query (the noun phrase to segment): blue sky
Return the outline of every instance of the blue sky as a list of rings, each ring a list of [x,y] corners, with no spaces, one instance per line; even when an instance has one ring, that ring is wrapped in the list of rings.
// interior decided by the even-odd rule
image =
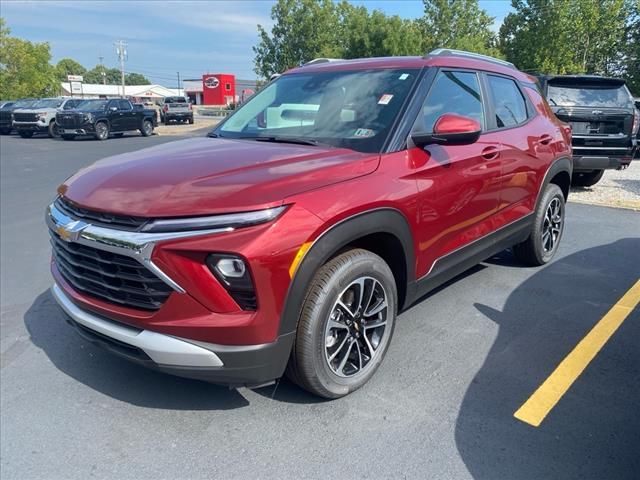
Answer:
[[[271,27],[270,10],[274,2],[269,0],[161,1],[126,1],[122,0],[100,1],[32,1],[0,0],[0,14],[6,21],[13,35],[33,41],[50,43],[54,62],[65,57],[73,58],[89,69],[98,64],[98,56],[103,56],[105,65],[109,67],[118,66],[113,41],[124,38],[128,43],[128,59],[125,69],[145,74],[151,81],[171,87],[177,84],[177,71],[183,78],[199,78],[202,73],[234,73],[239,78],[254,79],[252,46],[257,42],[257,24]],[[418,0],[353,0],[352,3],[406,18],[415,18],[423,15],[422,2]],[[494,28],[498,27],[511,8],[508,0],[480,1],[481,7],[496,18]]]

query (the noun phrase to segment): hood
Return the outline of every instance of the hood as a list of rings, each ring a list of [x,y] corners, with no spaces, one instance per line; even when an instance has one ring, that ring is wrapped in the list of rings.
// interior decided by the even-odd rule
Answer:
[[[377,168],[379,155],[359,153],[352,150],[324,147],[213,138],[197,138],[174,142],[104,159],[80,171],[65,181],[58,189],[59,193],[84,208],[112,213],[146,217],[163,217],[201,215],[252,210],[280,205],[288,196],[371,173]]]

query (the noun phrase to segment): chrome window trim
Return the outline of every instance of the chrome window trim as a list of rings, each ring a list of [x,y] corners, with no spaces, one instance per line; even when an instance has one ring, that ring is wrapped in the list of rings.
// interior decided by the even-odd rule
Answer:
[[[147,233],[116,230],[98,226],[70,217],[62,212],[52,203],[46,209],[46,222],[49,229],[66,241],[83,245],[133,258],[151,271],[174,290],[180,293],[186,292],[182,287],[157,266],[151,259],[154,249],[158,242],[170,240],[229,232],[235,229],[227,227],[179,232]]]

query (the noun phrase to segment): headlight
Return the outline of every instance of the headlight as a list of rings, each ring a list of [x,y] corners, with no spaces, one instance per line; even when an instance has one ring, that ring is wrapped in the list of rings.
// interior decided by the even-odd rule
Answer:
[[[94,118],[92,114],[90,113],[88,114],[84,114],[83,117],[83,121],[86,122],[93,123]]]
[[[46,114],[43,114],[39,116],[39,121],[42,122],[46,122]]]
[[[144,226],[142,232],[172,232],[213,229],[233,229],[251,226],[269,222],[275,219],[284,212],[287,206],[281,206],[263,210],[210,216],[160,220],[156,220]]]
[[[12,122],[14,121],[14,115],[12,112],[10,117]]]

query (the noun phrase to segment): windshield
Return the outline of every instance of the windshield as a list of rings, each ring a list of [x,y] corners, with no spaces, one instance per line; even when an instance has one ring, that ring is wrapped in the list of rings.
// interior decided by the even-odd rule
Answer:
[[[27,108],[32,106],[38,101],[36,100],[18,100],[20,101],[16,101],[13,105],[13,107],[17,109],[20,108]]]
[[[598,107],[622,107],[627,108],[631,106],[631,97],[625,85],[593,85],[583,86],[577,85],[573,86],[557,85],[549,84],[547,96],[549,103],[553,106],[575,106]]]
[[[186,99],[183,97],[166,97],[165,102],[166,103],[187,103]]]
[[[62,99],[43,99],[34,103],[32,107],[35,108],[59,108],[63,101]]]
[[[76,108],[76,110],[93,111],[100,110],[104,109],[108,101],[109,100],[85,100],[79,104]]]
[[[388,69],[384,70],[335,71],[291,74],[281,76],[253,97],[213,132],[220,137],[259,139],[293,139],[349,148],[361,152],[380,152],[406,98],[417,78],[420,69]]]

